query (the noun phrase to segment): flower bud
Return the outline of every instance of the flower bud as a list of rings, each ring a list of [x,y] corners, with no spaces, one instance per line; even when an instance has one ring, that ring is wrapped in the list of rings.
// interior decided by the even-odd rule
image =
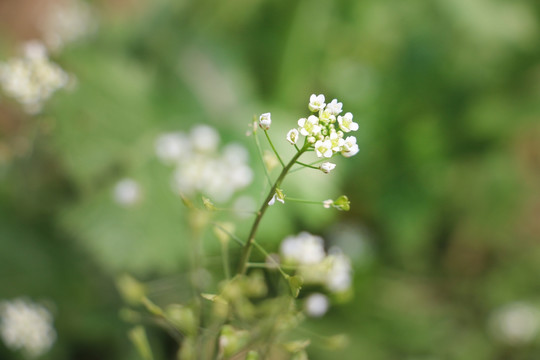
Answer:
[[[297,143],[299,133],[297,129],[291,129],[287,134],[287,141],[294,145],[295,144]]]
[[[261,115],[260,116],[259,121],[259,125],[263,130],[267,130],[270,128],[271,122],[271,113],[265,113]]]
[[[319,169],[325,173],[326,174],[330,173],[330,171],[334,169],[336,166],[336,164],[328,162],[324,162],[320,165]]]

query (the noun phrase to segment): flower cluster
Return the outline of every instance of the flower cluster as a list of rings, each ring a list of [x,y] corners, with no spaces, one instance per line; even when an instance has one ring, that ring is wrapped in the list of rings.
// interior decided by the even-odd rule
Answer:
[[[249,185],[253,178],[253,173],[248,164],[248,152],[244,147],[238,144],[228,144],[218,152],[220,138],[215,129],[209,126],[200,125],[193,128],[189,135],[179,132],[163,134],[156,141],[156,154],[163,163],[176,166],[173,178],[173,188],[184,195],[191,196],[198,192],[208,196],[216,202],[227,202],[236,191]]]
[[[301,276],[306,284],[322,285],[327,288],[330,292],[337,293],[346,292],[350,287],[352,283],[352,268],[349,258],[336,248],[332,248],[328,253],[325,252],[323,238],[304,232],[302,232],[296,236],[290,236],[284,239],[280,247],[280,251],[285,263],[297,266],[297,274]]]
[[[314,150],[319,158],[330,158],[334,155],[339,153],[346,157],[350,157],[356,154],[359,150],[355,136],[345,136],[345,134],[358,130],[358,124],[354,122],[352,113],[348,112],[342,115],[342,103],[334,99],[330,103],[326,104],[324,95],[316,95],[311,95],[308,107],[313,114],[305,118],[298,119],[298,128],[291,129],[287,134],[286,138],[291,144],[295,145],[298,141],[299,135],[305,136],[308,143],[312,144]],[[333,168],[331,163],[326,163],[325,167],[320,169],[327,173]]]
[[[51,97],[54,92],[68,84],[69,76],[57,65],[49,61],[44,45],[38,42],[31,42],[26,44],[23,57],[11,59],[5,63],[0,63],[0,84],[6,93],[14,98],[23,105],[27,112],[33,114],[40,112],[44,102]]]
[[[16,299],[11,301],[7,301],[0,303],[0,334],[6,346],[12,350],[21,350],[31,357],[36,357],[41,355],[48,351],[56,339],[56,332],[52,325],[52,316],[48,310],[42,306],[23,299]]]

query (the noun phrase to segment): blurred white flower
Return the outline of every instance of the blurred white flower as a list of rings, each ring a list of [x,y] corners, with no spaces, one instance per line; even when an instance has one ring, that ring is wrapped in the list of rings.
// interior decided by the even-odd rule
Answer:
[[[175,163],[179,161],[184,157],[188,157],[191,153],[191,144],[189,140],[185,134],[179,133],[167,133],[158,137],[156,142],[155,147],[156,154],[160,160],[166,164],[171,164]]]
[[[312,94],[310,97],[310,101],[308,107],[310,111],[315,112],[324,109],[325,105],[325,96],[322,94],[318,95]]]
[[[253,171],[248,165],[249,153],[243,146],[233,143],[226,145],[222,151],[218,151],[220,139],[219,135],[215,129],[206,125],[196,125],[191,131],[189,137],[182,132],[162,134],[156,142],[156,154],[164,163],[175,166],[172,181],[172,186],[174,190],[187,196],[191,196],[197,193],[203,194],[210,197],[212,201],[225,202],[229,200],[236,191],[249,185],[253,179]]]
[[[325,283],[328,289],[333,292],[343,292],[350,288],[352,284],[352,267],[349,258],[343,254],[338,248],[332,248],[329,254],[325,260],[327,264],[328,268],[326,275],[326,279]]]
[[[489,329],[494,337],[501,342],[514,346],[528,344],[537,336],[540,329],[540,313],[537,308],[524,302],[514,302],[497,309],[491,316],[489,320]]]
[[[97,27],[97,20],[92,10],[86,2],[77,0],[66,0],[59,1],[49,6],[42,16],[42,20],[38,25],[43,35],[46,44],[52,50],[59,51],[66,45],[75,41],[93,32]]]
[[[220,136],[214,128],[207,125],[198,125],[193,127],[191,131],[191,142],[194,150],[202,152],[214,152],[216,151],[220,141]]]
[[[70,77],[57,65],[49,61],[44,46],[38,42],[33,41],[24,45],[24,53],[23,57],[17,58],[13,58],[4,63],[0,63],[0,84],[5,92],[22,104],[25,110],[32,115],[40,112],[45,101],[49,99],[53,93],[67,85]]]
[[[48,310],[42,306],[21,298],[10,301],[5,301],[0,304],[0,334],[6,346],[13,351],[21,350],[29,356],[34,357],[40,356],[48,351],[56,340],[56,332],[52,324],[53,320],[52,316]]]
[[[271,113],[263,113],[265,114],[260,115],[259,122],[259,126],[263,129],[268,131],[271,125]]]
[[[114,188],[113,195],[115,202],[120,205],[127,207],[132,206],[138,202],[141,198],[141,190],[139,184],[135,180],[126,178],[121,180],[117,182]]]
[[[288,261],[299,264],[315,264],[320,262],[325,258],[324,243],[322,238],[306,232],[302,232],[296,236],[290,236],[284,239],[281,245],[280,250],[285,260]]]
[[[328,254],[324,251],[324,242],[322,238],[306,232],[302,232],[296,236],[289,236],[284,239],[280,246],[280,251],[285,263],[297,265],[297,274],[303,278],[305,284],[311,284],[322,285],[331,292],[336,293],[341,293],[346,291],[351,287],[353,278],[353,271],[350,260],[341,250],[335,247],[331,248]]]
[[[329,302],[328,298],[324,295],[320,293],[314,293],[310,295],[305,299],[304,307],[306,312],[308,316],[315,317],[320,317],[324,315],[328,310],[329,306]]]

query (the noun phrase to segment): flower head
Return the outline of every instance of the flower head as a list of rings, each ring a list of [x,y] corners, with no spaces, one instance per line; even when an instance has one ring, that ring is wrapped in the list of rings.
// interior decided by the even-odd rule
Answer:
[[[358,153],[359,149],[356,140],[357,142],[356,137],[352,136],[350,136],[345,139],[342,149],[342,155],[345,157],[351,157]]]
[[[326,109],[329,113],[335,116],[339,115],[342,111],[342,103],[337,101],[337,99],[333,99],[328,105],[327,103]]]
[[[333,155],[332,150],[332,144],[330,140],[326,140],[324,141],[318,140],[314,145],[316,153],[318,157],[324,157],[329,158]]]
[[[320,293],[313,293],[307,297],[304,304],[305,310],[308,316],[315,317],[320,317],[324,315],[328,310],[329,306],[329,302],[328,297]]]
[[[36,357],[41,355],[48,351],[56,339],[56,332],[52,324],[53,319],[50,313],[45,307],[23,299],[17,299],[10,301],[6,301],[0,304],[0,335],[7,347],[13,350],[22,350],[31,357]]]
[[[345,132],[355,131],[359,128],[358,124],[352,121],[353,117],[352,113],[348,112],[343,116],[338,116],[337,120],[339,124],[340,129],[344,131]]]
[[[319,169],[325,173],[327,174],[336,167],[336,164],[328,162],[324,162],[320,165]]]
[[[287,134],[287,141],[294,145],[295,144],[297,143],[298,139],[299,133],[297,129],[291,129]]]
[[[265,113],[259,116],[259,126],[263,129],[265,130],[269,130],[271,123],[271,113]]]
[[[319,123],[319,119],[315,116],[312,115],[307,118],[302,118],[298,120],[298,124],[300,128],[300,132],[303,136],[307,136],[319,134],[321,131],[321,127],[317,124]]]
[[[308,106],[310,111],[315,112],[322,110],[325,106],[325,96],[322,94],[318,95],[312,94],[310,97],[310,102]]]

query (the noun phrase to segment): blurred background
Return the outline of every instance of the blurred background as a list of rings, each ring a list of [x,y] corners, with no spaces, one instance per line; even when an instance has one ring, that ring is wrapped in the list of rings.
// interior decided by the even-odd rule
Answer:
[[[113,280],[125,271],[147,281],[156,302],[171,302],[183,297],[182,272],[187,266],[185,209],[171,188],[172,169],[160,162],[154,150],[157,137],[165,132],[188,132],[200,123],[217,129],[222,145],[233,142],[247,147],[254,181],[224,204],[260,203],[264,174],[251,138],[244,136],[255,113],[272,112],[272,135],[277,147],[287,155],[286,131],[307,114],[308,97],[313,93],[339,99],[361,127],[357,134],[360,153],[342,162],[331,175],[314,176],[306,186],[306,172],[295,173],[285,187],[291,196],[322,200],[348,194],[352,211],[345,213],[292,203],[270,211],[260,231],[261,242],[274,251],[285,236],[308,230],[343,248],[352,257],[355,270],[354,297],[347,302],[333,305],[324,317],[307,321],[310,329],[324,335],[346,332],[351,340],[348,347],[339,351],[310,346],[310,359],[536,359],[540,358],[540,5],[537,1],[467,0],[345,0],[115,1],[1,0],[0,5],[0,63],[21,55],[23,43],[38,39],[48,44],[50,60],[69,74],[68,84],[53,94],[37,114],[31,114],[4,89],[0,94],[0,302],[23,297],[47,307],[54,318],[56,341],[42,359],[138,359],[125,333],[130,326],[118,317],[122,303]],[[149,334],[158,358],[171,358],[175,343],[157,329]],[[24,357],[0,343],[0,359],[18,359]],[[220,251],[211,236],[207,242],[209,260]]]

